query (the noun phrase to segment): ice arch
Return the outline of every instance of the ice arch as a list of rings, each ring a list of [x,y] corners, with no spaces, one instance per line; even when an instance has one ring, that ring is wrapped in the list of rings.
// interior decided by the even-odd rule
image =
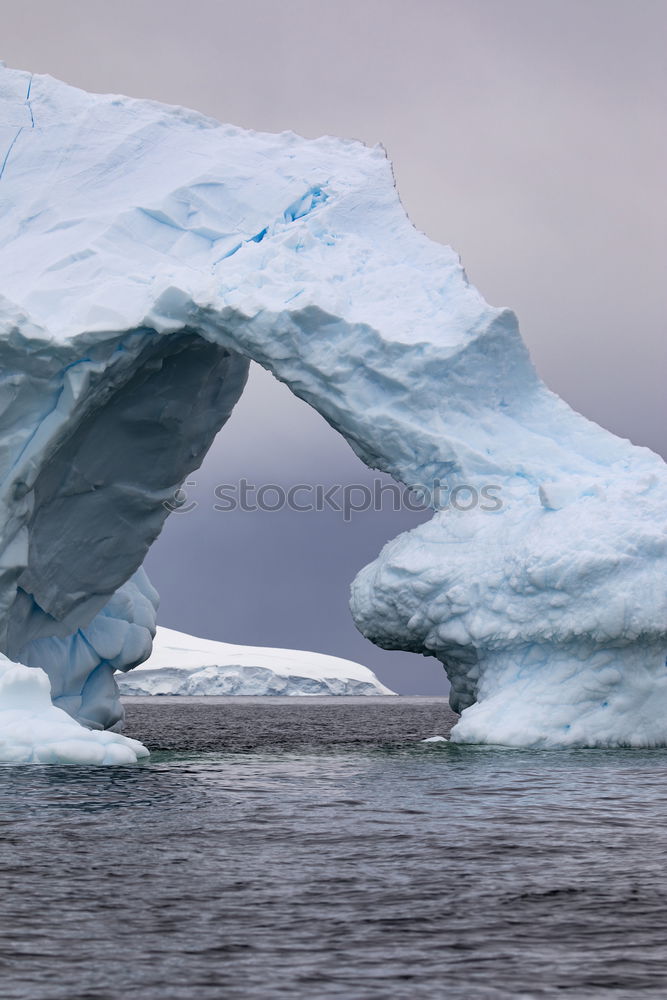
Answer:
[[[665,552],[666,467],[655,454],[622,441],[575,413],[538,380],[511,312],[489,307],[467,280],[455,253],[414,230],[402,210],[384,152],[353,142],[245,132],[185,110],[122,97],[89,95],[46,77],[0,69],[0,359],[0,648],[10,657],[48,670],[56,702],[90,725],[112,727],[121,718],[112,671],[136,664],[149,650],[156,598],[140,566],[167,513],[162,503],[199,462],[242,391],[249,359],[257,360],[321,413],[365,462],[408,484],[498,486],[501,510],[446,511],[390,543],[352,585],[352,610],[359,627],[379,644],[437,655],[452,679],[454,707],[465,711],[454,735],[460,739],[530,745],[667,743]]]

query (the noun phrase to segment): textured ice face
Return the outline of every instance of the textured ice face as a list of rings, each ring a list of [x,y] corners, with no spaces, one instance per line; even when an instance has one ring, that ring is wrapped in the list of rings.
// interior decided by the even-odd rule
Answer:
[[[388,648],[408,648],[438,656],[452,681],[451,706],[464,714],[452,733],[453,740],[523,746],[595,745],[656,745],[667,742],[667,680],[663,573],[665,568],[664,501],[652,480],[627,478],[619,468],[617,481],[594,493],[584,493],[559,510],[543,510],[530,494],[510,499],[498,514],[440,512],[429,522],[387,544],[376,562],[361,571],[354,583],[352,601],[358,624],[368,637]]]
[[[534,372],[511,311],[491,308],[468,283],[455,253],[416,232],[402,210],[384,152],[353,142],[244,132],[189,111],[121,97],[89,95],[46,77],[2,69],[0,73],[0,401],[0,650],[45,668],[67,709],[96,725],[111,726],[119,716],[110,669],[129,667],[147,654],[154,599],[137,572],[167,513],[162,502],[200,461],[243,388],[249,358],[261,363],[322,413],[366,463],[408,484],[494,486],[503,504],[496,512],[450,510],[390,543],[352,586],[352,611],[361,630],[379,644],[436,655],[452,678],[454,706],[467,709],[456,732],[461,738],[522,744],[570,742],[585,691],[601,702],[594,728],[576,728],[578,743],[667,742],[661,701],[607,697],[633,688],[642,663],[661,691],[667,630],[664,578],[667,483],[663,461],[591,424],[546,389]],[[520,707],[523,721],[511,734],[499,720]],[[563,711],[548,710],[556,682]]]

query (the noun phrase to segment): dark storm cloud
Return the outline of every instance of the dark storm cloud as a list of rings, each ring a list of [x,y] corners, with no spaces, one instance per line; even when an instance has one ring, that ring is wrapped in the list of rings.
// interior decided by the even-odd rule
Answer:
[[[459,250],[471,279],[493,304],[513,306],[538,369],[549,384],[584,413],[638,443],[667,451],[664,416],[666,207],[664,188],[667,160],[665,39],[667,7],[663,2],[598,0],[411,0],[304,0],[225,2],[218,0],[118,0],[114,3],[34,0],[28,5],[3,4],[2,57],[11,65],[49,73],[91,90],[123,92],[183,104],[247,127],[276,131],[289,128],[308,136],[331,133],[384,143],[393,159],[400,194],[415,225]],[[359,658],[404,690],[443,690],[439,666],[407,655],[377,652],[356,634],[347,611],[347,589],[354,572],[411,519],[404,515],[362,515],[345,527],[329,515],[235,515],[226,522],[211,515],[172,519],[148,563],[163,598],[163,623],[233,641],[302,646]],[[198,479],[209,486],[234,474],[298,479],[356,481],[365,474],[347,446],[303,404],[259,374],[251,381],[247,398],[214,447]]]

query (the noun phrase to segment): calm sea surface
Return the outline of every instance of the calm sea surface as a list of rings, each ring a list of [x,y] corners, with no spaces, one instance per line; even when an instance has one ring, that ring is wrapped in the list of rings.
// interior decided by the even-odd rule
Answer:
[[[392,1000],[399,998],[664,997],[667,993],[667,751],[592,751],[532,752],[419,743],[425,736],[446,734],[453,718],[442,699],[128,699],[126,732],[144,740],[154,753],[149,762],[133,767],[0,766],[0,997],[4,1000],[165,1000],[209,998],[331,998]]]

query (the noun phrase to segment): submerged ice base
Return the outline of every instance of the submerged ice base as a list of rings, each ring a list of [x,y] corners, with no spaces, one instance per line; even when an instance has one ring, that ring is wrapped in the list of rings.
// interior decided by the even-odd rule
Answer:
[[[165,503],[202,458],[243,391],[249,360],[257,361],[318,410],[366,463],[409,485],[495,487],[499,510],[437,511],[431,521],[393,540],[353,583],[351,607],[360,630],[379,645],[437,656],[452,681],[452,707],[463,713],[453,739],[530,746],[667,744],[667,716],[663,709],[667,616],[665,593],[667,474],[661,458],[616,437],[577,414],[545,387],[533,369],[512,311],[490,307],[468,282],[456,254],[414,230],[401,207],[384,150],[342,140],[246,132],[183,109],[123,97],[91,95],[44,76],[0,69],[0,652],[48,673],[55,703],[90,727],[112,728],[123,718],[114,671],[131,669],[150,654],[157,598],[140,567],[168,512]]]
[[[667,673],[664,644],[645,644],[602,649],[589,642],[562,648],[544,644],[495,654],[484,664],[477,690],[477,701],[465,710],[451,734],[452,741],[462,743],[484,743],[518,747],[550,748],[565,747],[653,747],[665,745],[665,719],[667,715]]]

